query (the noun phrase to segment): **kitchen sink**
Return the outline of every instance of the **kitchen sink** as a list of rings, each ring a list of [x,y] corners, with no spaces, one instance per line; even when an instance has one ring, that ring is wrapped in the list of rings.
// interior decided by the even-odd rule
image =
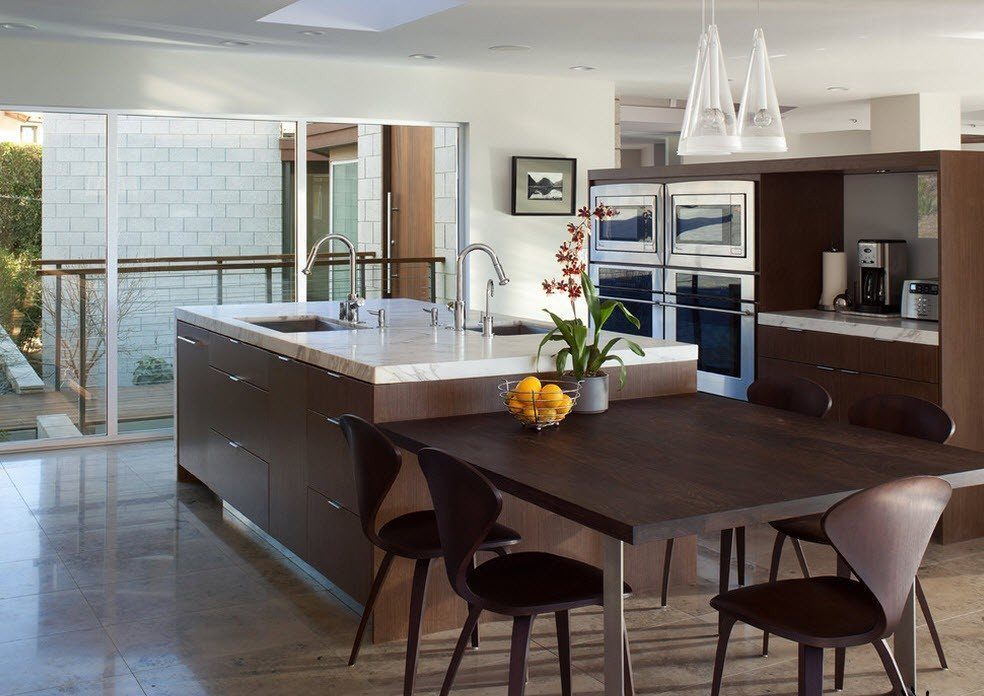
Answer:
[[[251,319],[243,319],[247,323],[285,333],[319,332],[334,331],[347,331],[368,328],[368,325],[358,325],[317,316],[304,316],[289,318]]]
[[[493,333],[495,336],[540,335],[550,332],[550,327],[522,322],[517,323],[494,326]],[[469,327],[469,331],[482,332],[481,327]]]

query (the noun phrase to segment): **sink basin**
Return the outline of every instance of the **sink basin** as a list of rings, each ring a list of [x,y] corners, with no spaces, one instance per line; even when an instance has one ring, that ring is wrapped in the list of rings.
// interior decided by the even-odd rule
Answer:
[[[550,329],[549,327],[521,322],[511,324],[505,324],[498,326],[494,326],[493,334],[497,336],[536,335],[540,335],[548,333]],[[469,327],[470,331],[481,332],[481,327]]]
[[[285,333],[317,332],[334,331],[347,331],[368,328],[368,325],[356,325],[345,322],[325,318],[317,316],[304,316],[291,318],[249,319],[244,319],[247,323]]]

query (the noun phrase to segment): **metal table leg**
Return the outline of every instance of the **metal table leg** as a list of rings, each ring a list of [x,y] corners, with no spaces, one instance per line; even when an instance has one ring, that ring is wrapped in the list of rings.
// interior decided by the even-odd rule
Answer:
[[[603,541],[604,565],[604,690],[605,696],[624,696],[624,657],[623,646],[624,610],[623,588],[624,576],[623,554],[624,550],[622,541],[606,536]]]
[[[908,599],[894,637],[894,654],[904,682],[912,694],[917,693],[916,650],[916,609],[915,590],[913,585],[909,592]]]

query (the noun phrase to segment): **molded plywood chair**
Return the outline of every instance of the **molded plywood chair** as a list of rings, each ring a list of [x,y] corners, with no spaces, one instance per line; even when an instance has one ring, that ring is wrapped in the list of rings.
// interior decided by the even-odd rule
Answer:
[[[569,610],[603,603],[603,575],[601,569],[580,561],[544,552],[522,552],[495,558],[474,568],[472,559],[481,542],[495,526],[502,509],[502,495],[477,469],[437,449],[428,448],[419,452],[420,465],[427,480],[437,517],[447,574],[452,587],[471,607],[453,654],[441,692],[445,696],[449,693],[470,635],[483,610],[513,617],[508,688],[508,696],[524,696],[528,656],[533,621],[538,614],[554,612],[557,630],[563,696],[570,696],[572,685]],[[628,695],[633,693],[628,645],[625,635],[625,688]],[[626,584],[625,593],[632,591]]]
[[[395,557],[415,560],[411,597],[404,689],[405,696],[413,694],[418,657],[424,601],[432,561],[443,556],[435,511],[418,511],[399,516],[385,523],[377,530],[377,515],[384,500],[402,468],[402,456],[376,427],[357,416],[344,415],[339,420],[351,453],[355,476],[359,512],[364,532],[370,541],[385,554],[374,579],[355,639],[349,661],[350,666],[356,663],[365,631],[381,588]],[[519,542],[521,538],[517,532],[503,525],[492,524],[476,543],[471,556],[480,551],[492,551],[501,555],[506,555],[506,548]],[[477,625],[471,632],[473,645],[478,646]]]
[[[747,400],[752,403],[820,418],[824,417],[831,408],[832,402],[830,395],[822,386],[808,379],[792,376],[761,377],[747,387]],[[735,529],[738,572],[738,585],[743,586],[745,582],[745,527],[739,527]],[[666,607],[670,569],[674,539],[667,539],[665,549],[661,593],[661,604]],[[794,537],[793,542],[799,558],[803,559],[802,550],[798,542]]]
[[[853,404],[849,410],[848,417],[851,424],[941,443],[946,442],[952,435],[955,429],[952,419],[937,405],[911,396],[886,394],[868,397]],[[771,523],[777,532],[770,572],[770,583],[776,580],[784,542],[787,537],[792,541],[803,575],[809,577],[810,571],[800,545],[800,540],[825,545],[830,543],[822,529],[820,514],[781,520]],[[948,668],[942,644],[928,602],[917,576],[915,584],[917,598],[933,640],[940,664],[943,669]],[[839,649],[835,663],[835,688],[842,689],[844,681],[844,653]],[[763,639],[763,655],[768,654],[769,636],[767,632]]]
[[[799,695],[821,696],[823,689],[823,651],[872,643],[881,658],[896,694],[908,693],[886,639],[894,633],[902,616],[918,568],[936,524],[952,494],[950,484],[936,477],[915,477],[898,480],[856,493],[833,506],[821,519],[821,529],[855,580],[842,576],[814,577],[773,582],[722,593],[710,602],[719,613],[719,636],[711,694],[719,696],[729,636],[735,623],[740,621],[799,643]]]

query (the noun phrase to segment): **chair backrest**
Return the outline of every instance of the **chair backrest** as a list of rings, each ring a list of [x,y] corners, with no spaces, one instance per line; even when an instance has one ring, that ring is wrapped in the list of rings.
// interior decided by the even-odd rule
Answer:
[[[901,479],[855,493],[834,505],[823,517],[821,524],[835,549],[878,600],[884,616],[884,625],[876,628],[875,635],[882,638],[895,632],[920,563],[935,527],[950,498],[952,490],[950,484],[938,477],[920,476]]]
[[[881,394],[862,399],[854,403],[849,409],[848,418],[851,424],[942,443],[947,441],[952,435],[955,429],[953,421],[945,411],[935,404],[918,398],[904,395]]]
[[[501,494],[485,476],[472,466],[438,449],[426,448],[418,453],[419,463],[427,481],[434,507],[447,574],[451,585],[461,597],[470,602],[476,599],[468,586],[467,578],[472,566],[473,556],[484,541],[501,513],[502,503]]]
[[[831,397],[824,387],[808,379],[794,376],[766,376],[756,380],[747,388],[747,400],[752,403],[820,418],[827,414],[832,404]]]
[[[402,456],[376,426],[355,415],[343,415],[338,420],[347,442],[352,461],[354,472],[359,513],[365,534],[374,544],[383,545],[376,534],[376,519],[382,502],[394,483],[402,467]]]

